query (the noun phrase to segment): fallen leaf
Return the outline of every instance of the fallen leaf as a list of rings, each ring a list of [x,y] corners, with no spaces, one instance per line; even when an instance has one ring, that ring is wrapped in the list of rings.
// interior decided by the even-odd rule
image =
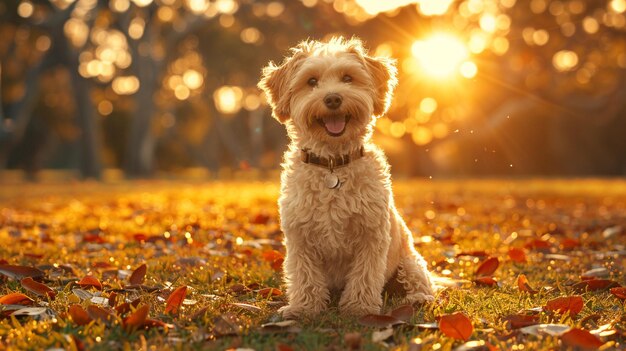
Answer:
[[[583,309],[584,302],[581,296],[575,295],[576,296],[561,297],[548,301],[544,307],[544,310],[555,312],[562,313],[562,314],[568,312],[572,318],[575,316]]]
[[[116,311],[118,315],[123,315],[131,311],[131,307],[135,308],[140,304],[141,300],[142,299],[138,298],[129,303],[127,302],[121,304],[115,308]]]
[[[392,316],[386,315],[379,315],[370,314],[360,317],[358,321],[361,325],[373,327],[383,328],[399,324],[403,324],[404,322]]]
[[[503,318],[507,323],[508,329],[517,329],[525,327],[532,325],[539,324],[540,319],[538,315],[533,315],[513,314],[515,315],[510,315]]]
[[[589,332],[588,331],[576,328],[574,328],[561,335],[561,340],[564,345],[571,347],[577,350],[596,350],[604,344],[599,338]]]
[[[353,350],[359,350],[361,347],[362,335],[358,332],[349,332],[351,333],[346,333],[344,336],[344,342],[348,348],[348,349]]]
[[[521,274],[518,276],[517,283],[518,287],[520,291],[529,293],[532,295],[537,293],[538,291],[534,289],[531,287],[525,274]]]
[[[476,277],[492,276],[494,272],[495,272],[499,265],[499,261],[498,258],[494,257],[490,257],[481,263],[481,264],[476,271],[475,274]]]
[[[579,240],[570,238],[564,238],[560,243],[560,248],[564,250],[572,250],[576,248],[580,247],[581,244]]]
[[[282,265],[284,261],[284,255],[278,251],[274,250],[268,250],[263,252],[262,256],[265,261],[269,262],[272,268],[276,271],[278,271],[282,269]]]
[[[28,305],[33,304],[34,300],[27,296],[21,293],[11,293],[0,297],[0,304],[7,305]]]
[[[525,250],[521,248],[510,248],[508,252],[509,258],[513,261],[519,263],[526,263],[527,261]]]
[[[80,326],[89,324],[93,319],[90,316],[80,305],[74,304],[75,305],[71,305],[68,311],[71,317],[74,322],[75,323]]]
[[[91,305],[87,307],[87,312],[88,314],[92,319],[101,321],[107,324],[108,324],[115,319],[114,315],[108,311],[100,307],[93,305]]]
[[[261,331],[265,333],[301,333],[301,328],[297,326],[297,322],[294,320],[286,320],[284,321],[270,323],[266,323],[261,325]]]
[[[473,280],[476,284],[480,285],[489,286],[497,286],[497,280],[494,278],[490,276],[482,276]]]
[[[610,289],[611,294],[622,300],[626,300],[626,287],[616,287]]]
[[[45,307],[25,307],[27,308],[22,308],[15,311],[11,313],[11,315],[16,316],[35,316],[40,315],[44,313],[49,309]]]
[[[253,312],[257,313],[262,312],[262,309],[260,307],[244,303],[232,303],[229,305],[237,307]]]
[[[546,334],[553,336],[559,336],[571,329],[571,327],[567,325],[561,324],[538,324],[529,326],[518,329],[523,333],[539,336]]]
[[[123,324],[124,328],[127,332],[132,332],[142,327],[147,319],[150,309],[150,305],[146,304],[138,308],[127,317],[123,320]]]
[[[142,326],[142,328],[146,329],[155,328],[172,329],[176,328],[173,324],[169,324],[162,321],[148,318],[148,320],[147,318]]]
[[[581,275],[581,279],[586,280],[591,279],[595,279],[599,278],[608,277],[610,273],[608,269],[604,267],[600,267],[598,268],[592,269],[585,272]]]
[[[102,290],[102,285],[99,280],[94,277],[90,275],[87,275],[77,282],[77,284],[83,288],[92,287],[96,288],[98,290]]]
[[[446,335],[455,339],[460,340],[467,340],[472,335],[473,331],[473,326],[469,318],[463,313],[457,311],[457,313],[445,315],[441,316],[439,320],[439,329]],[[495,267],[493,270],[495,271]]]
[[[18,280],[26,277],[37,278],[41,278],[45,276],[44,272],[36,268],[32,267],[15,265],[8,265],[4,264],[0,266],[0,273],[10,278]]]
[[[213,326],[212,331],[214,335],[218,337],[229,336],[233,336],[240,335],[242,331],[242,328],[239,324],[239,318],[235,314],[227,313],[213,318]]]
[[[409,305],[403,305],[393,310],[390,314],[393,317],[399,320],[407,322],[412,318],[415,312],[413,306]]]
[[[23,278],[20,282],[22,286],[27,290],[39,296],[46,296],[52,300],[57,296],[55,291],[44,284],[35,281],[30,277],[26,277],[28,278]]]
[[[135,269],[129,278],[129,282],[133,285],[142,285],[147,271],[147,267],[146,264],[143,264],[141,265]]]
[[[282,291],[278,290],[280,289],[272,288],[265,288],[257,291],[257,293],[263,297],[264,298],[271,298],[269,297],[279,296],[283,295]]]
[[[485,257],[489,255],[483,250],[477,250],[475,251],[463,251],[457,254],[456,257],[468,256],[475,257]]]
[[[544,251],[548,251],[552,246],[549,241],[537,239],[534,239],[530,241],[525,245],[525,248],[533,250]]]
[[[169,296],[166,301],[165,314],[177,314],[182,303],[185,298],[187,291],[187,286],[181,286],[172,292]]]
[[[592,279],[590,280],[586,280],[573,285],[572,287],[576,292],[581,293],[588,291],[593,291],[604,290],[616,287],[620,287],[620,284],[616,282],[611,280],[599,279]]]
[[[95,296],[91,293],[82,289],[76,288],[72,289],[72,291],[76,296],[83,300],[91,300],[92,296],[93,297]]]

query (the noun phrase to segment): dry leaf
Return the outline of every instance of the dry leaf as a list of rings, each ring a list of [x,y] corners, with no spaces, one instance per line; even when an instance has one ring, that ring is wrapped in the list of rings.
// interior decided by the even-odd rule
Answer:
[[[136,330],[143,326],[148,316],[150,309],[150,305],[143,305],[130,314],[128,317],[123,320],[124,327],[127,332],[131,332]]]
[[[263,252],[262,256],[265,261],[269,262],[272,268],[276,271],[278,271],[282,269],[282,265],[284,260],[284,255],[278,251],[274,250],[268,250]]]
[[[45,296],[53,300],[56,295],[55,291],[44,284],[34,281],[32,278],[28,277],[27,278],[23,278],[20,282],[22,286],[27,290],[39,296]]]
[[[472,335],[473,331],[473,326],[469,318],[463,313],[457,311],[457,313],[446,315],[441,316],[439,320],[439,330],[448,336],[458,340],[467,340]]]
[[[525,250],[521,248],[510,248],[508,252],[509,258],[513,261],[519,263],[526,263],[527,261]]]
[[[553,336],[559,336],[571,329],[571,327],[567,325],[561,324],[537,324],[521,328],[520,331],[525,334],[529,334],[533,335],[540,336],[545,334]]]
[[[399,320],[407,322],[412,318],[415,312],[413,306],[409,305],[403,305],[393,310],[390,314],[393,317]]]
[[[21,293],[11,293],[0,297],[0,304],[7,305],[31,305],[34,301],[29,297]]]
[[[520,291],[529,293],[532,295],[537,293],[538,291],[532,288],[529,283],[527,278],[524,274],[520,274],[518,277],[517,282],[518,287]]]
[[[584,302],[581,296],[576,295],[576,296],[561,297],[548,301],[544,307],[544,310],[555,312],[562,313],[562,314],[568,312],[572,318],[575,316],[583,309]]]
[[[599,338],[589,332],[588,331],[576,328],[574,328],[561,335],[561,340],[564,345],[571,347],[577,350],[596,350],[604,344]]]
[[[100,307],[93,305],[91,305],[87,307],[87,312],[88,314],[92,319],[101,321],[107,324],[108,324],[115,319],[115,316],[106,310]]]
[[[476,284],[480,285],[491,286],[497,286],[497,280],[494,278],[490,276],[482,276],[473,280]]]
[[[475,274],[476,277],[492,276],[494,272],[495,272],[499,265],[499,261],[498,258],[494,257],[490,257],[483,262],[481,264],[476,271]]]
[[[72,319],[76,324],[82,326],[82,325],[86,325],[88,324],[93,320],[87,312],[79,305],[73,304],[75,305],[71,305],[68,311]]]
[[[187,290],[187,286],[181,286],[172,292],[169,296],[166,301],[165,314],[177,314],[181,305],[185,298]]]
[[[626,300],[626,288],[624,287],[616,287],[610,289],[611,294],[612,294],[618,298],[624,300]]]
[[[147,267],[145,263],[139,266],[139,267],[135,269],[129,278],[129,282],[133,285],[141,285],[143,282],[147,271]]]
[[[507,323],[507,327],[510,329],[517,329],[533,325],[538,324],[540,319],[538,315],[531,315],[513,314],[515,315],[510,315],[503,318]]]
[[[586,280],[578,283],[572,286],[572,287],[576,292],[581,293],[588,291],[592,291],[605,290],[616,287],[620,287],[620,284],[616,282],[611,280],[599,279],[593,279],[589,280]]]
[[[264,298],[268,298],[272,297],[279,296],[283,295],[282,291],[278,290],[280,289],[272,288],[266,288],[258,290],[258,294],[262,296]]]
[[[44,272],[36,268],[32,267],[15,265],[8,265],[4,264],[0,266],[0,273],[8,277],[18,280],[26,277],[37,278],[41,278],[45,276]]]
[[[99,280],[94,277],[90,275],[87,275],[77,282],[77,284],[83,288],[89,287],[93,287],[97,289],[98,290],[102,290],[102,285]]]

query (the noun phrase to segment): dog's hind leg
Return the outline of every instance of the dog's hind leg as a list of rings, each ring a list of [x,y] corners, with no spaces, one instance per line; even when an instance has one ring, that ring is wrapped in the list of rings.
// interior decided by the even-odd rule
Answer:
[[[402,284],[406,293],[405,301],[408,303],[417,303],[430,302],[434,301],[434,296],[430,274],[427,269],[426,263],[422,256],[410,249],[406,256],[401,258],[398,268],[397,277],[397,281]]]

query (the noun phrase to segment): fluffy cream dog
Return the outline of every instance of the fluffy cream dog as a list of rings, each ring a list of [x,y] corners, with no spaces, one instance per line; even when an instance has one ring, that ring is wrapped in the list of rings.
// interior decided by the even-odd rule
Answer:
[[[356,316],[381,312],[383,287],[394,283],[403,287],[406,300],[412,303],[434,300],[430,277],[424,259],[415,251],[411,234],[394,205],[389,167],[383,152],[370,141],[376,118],[387,112],[396,82],[396,70],[393,60],[368,56],[359,39],[334,38],[328,42],[306,41],[291,49],[291,55],[278,66],[271,63],[265,68],[259,86],[266,94],[275,118],[285,124],[292,143],[284,156],[279,203],[281,226],[285,236],[286,254],[284,269],[289,304],[280,310],[285,318],[314,315],[326,309],[330,301],[331,291],[341,291],[339,307],[341,313]]]

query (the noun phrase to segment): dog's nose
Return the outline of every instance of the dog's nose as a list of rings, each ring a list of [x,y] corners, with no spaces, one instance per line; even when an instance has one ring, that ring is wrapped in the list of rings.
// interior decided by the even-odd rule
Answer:
[[[332,93],[325,96],[324,101],[325,105],[330,109],[334,110],[340,107],[342,103],[342,98],[340,95],[335,93]]]

